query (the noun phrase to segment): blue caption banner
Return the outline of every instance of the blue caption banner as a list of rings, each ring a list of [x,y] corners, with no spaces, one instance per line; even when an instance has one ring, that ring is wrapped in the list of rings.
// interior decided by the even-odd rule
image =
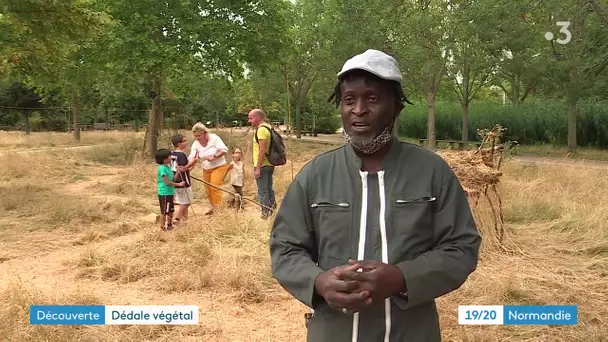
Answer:
[[[64,305],[34,305],[30,307],[30,324],[45,325],[105,325],[105,306]]]
[[[504,316],[503,320],[505,325],[576,325],[578,322],[578,309],[576,305],[545,305],[541,306],[503,306],[503,312]]]
[[[578,322],[578,307],[575,305],[539,305],[535,306],[515,305],[469,305],[458,307],[458,319],[459,325],[576,325]]]
[[[30,324],[35,325],[140,325],[197,325],[199,317],[199,310],[198,306],[185,305],[163,305],[127,306],[115,306],[97,305],[93,306],[81,305],[34,305],[30,307]]]

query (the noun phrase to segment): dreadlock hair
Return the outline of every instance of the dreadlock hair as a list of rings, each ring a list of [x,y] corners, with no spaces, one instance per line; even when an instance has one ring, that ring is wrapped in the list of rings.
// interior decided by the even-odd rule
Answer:
[[[380,78],[366,71],[362,70],[353,70],[341,76],[338,80],[331,95],[328,99],[328,102],[335,104],[337,108],[341,101],[341,88],[343,81],[347,80],[351,80],[358,77],[372,77],[385,82],[389,82],[392,89],[393,89],[395,101],[399,104],[404,104],[404,102],[413,105],[406,97],[401,86],[399,82],[395,81],[388,81]]]

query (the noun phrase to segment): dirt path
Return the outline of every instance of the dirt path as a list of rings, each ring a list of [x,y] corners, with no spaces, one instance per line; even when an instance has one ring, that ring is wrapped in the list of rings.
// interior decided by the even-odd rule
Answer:
[[[91,229],[77,222],[72,226],[63,222],[57,223],[55,227],[47,227],[47,223],[43,222],[47,216],[52,216],[53,212],[48,211],[32,217],[16,212],[0,217],[0,289],[9,272],[16,270],[25,277],[30,273],[36,278],[45,274],[38,274],[38,264],[44,259],[47,263],[41,270],[48,271],[48,267],[54,268],[47,261],[54,260],[57,253],[76,253],[83,247],[79,246],[94,243],[86,238]],[[122,195],[116,185],[124,174],[126,169],[112,166],[85,163],[73,167],[64,179],[40,179],[48,189],[49,199],[54,202],[68,201],[72,204],[92,200],[101,207],[110,202],[125,204],[133,199],[133,196]],[[145,210],[144,214],[139,213],[132,217],[127,216],[127,225],[134,226],[141,224],[154,224],[155,216],[150,217],[150,213],[156,213],[156,200],[151,197],[135,202]],[[123,223],[118,221],[100,221],[93,226],[100,234],[111,235],[111,239],[121,241],[128,233],[117,233]],[[69,146],[27,150],[16,153],[30,153],[82,149],[111,144],[88,146]],[[135,228],[125,228],[129,231]],[[68,203],[60,206],[69,206]]]
[[[97,147],[106,146],[110,146],[118,144],[116,143],[103,143],[105,144],[89,145],[68,146],[52,147],[28,148],[0,150],[0,154],[12,154],[10,153],[22,154],[40,152],[56,151],[67,150],[78,150]]]
[[[18,279],[40,288],[45,288],[52,287],[53,284],[69,284],[73,282],[65,278],[74,276],[71,272],[66,272],[66,268],[65,261],[73,259],[91,248],[92,244],[79,245],[75,245],[70,241],[63,240],[67,243],[60,245],[54,250],[38,256],[24,255],[6,261],[0,265],[0,293],[13,279]],[[95,248],[105,247],[131,243],[144,235],[144,232],[137,232],[132,234],[124,235],[111,238],[95,243]]]
[[[16,223],[14,217],[0,217],[0,226],[5,227],[5,231],[0,231],[3,238],[0,242],[0,290],[6,285],[9,278],[16,276],[23,280],[31,281],[35,283],[48,279],[53,279],[60,275],[62,270],[66,266],[61,264],[60,260],[79,254],[91,247],[101,247],[132,242],[134,239],[141,238],[144,232],[138,231],[128,234],[105,238],[101,241],[80,244],[75,243],[87,233],[79,230],[73,232],[60,229],[55,230],[23,229],[28,226],[35,227],[36,222],[25,218]],[[86,197],[94,197],[98,200],[125,202],[129,201],[131,197],[106,192],[102,188],[118,181],[123,173],[124,169],[106,166],[83,167],[79,172],[88,176],[84,179],[79,181],[60,184],[53,188],[53,193],[57,194],[57,201],[67,196]],[[156,203],[153,199],[141,201],[148,213],[132,219],[134,224],[150,224],[155,226]],[[191,215],[200,216],[209,209],[206,200],[195,199],[193,205],[196,215],[191,209]],[[243,215],[254,217],[259,216],[259,211],[254,204],[246,202]],[[118,222],[100,224],[96,229],[100,232],[111,231]],[[40,267],[40,260],[45,260],[44,267]],[[227,186],[223,186],[226,190],[233,190]]]
[[[167,305],[186,304],[199,306],[199,325],[195,327],[177,327],[176,333],[183,341],[269,341],[300,340],[305,339],[302,316],[303,308],[277,285],[265,290],[268,296],[272,296],[272,302],[243,304],[234,300],[235,291],[223,291],[219,288],[208,287],[198,291],[186,291],[168,292],[159,287],[157,278],[151,277],[132,282],[105,281],[95,278],[81,277],[82,270],[86,271],[79,263],[87,259],[87,255],[107,257],[114,251],[152,242],[151,236],[155,223],[145,222],[144,216],[132,220],[140,223],[139,228],[129,233],[112,237],[109,232],[116,223],[95,226],[93,231],[109,235],[98,240],[88,241],[80,244],[76,243],[87,231],[68,232],[61,230],[23,232],[24,222],[19,222],[20,227],[15,227],[13,236],[5,243],[11,249],[5,258],[0,252],[0,293],[14,293],[7,289],[17,289],[18,297],[10,299],[12,305],[21,304],[20,298],[44,302],[57,298],[57,300],[83,304],[90,300],[101,301],[106,305]],[[112,183],[120,177],[120,169],[108,167],[80,170],[89,177],[79,181],[59,185],[52,190],[60,196],[90,196],[94,193],[98,197],[114,200],[121,196],[98,191],[100,182],[104,186]],[[94,333],[101,340],[116,340],[119,336],[124,337],[130,334],[118,330],[100,329]],[[247,203],[244,215],[254,218],[260,214],[253,204]],[[196,204],[197,216],[202,216],[206,203],[201,199]],[[140,335],[159,337],[144,328]],[[166,329],[153,327],[160,335]]]
[[[591,160],[579,160],[566,158],[552,157],[525,156],[512,156],[513,159],[523,163],[534,164],[539,164],[560,166],[573,167],[578,167],[593,168],[604,169],[608,168],[608,162],[603,161]]]
[[[63,229],[43,230],[37,229],[37,221],[25,218],[18,222],[14,222],[14,218],[4,216],[0,221],[0,225],[9,228],[2,232],[2,240],[0,246],[0,289],[4,285],[2,279],[8,279],[8,273],[18,270],[21,279],[25,279],[29,274],[36,278],[44,275],[36,271],[42,258],[47,261],[43,270],[47,271],[52,268],[49,260],[57,261],[59,254],[72,254],[85,247],[76,246],[76,242],[83,237],[83,231],[72,231]],[[129,201],[128,197],[104,193],[95,190],[95,186],[113,183],[120,175],[121,169],[107,167],[95,168],[89,172],[80,169],[92,178],[90,179],[62,184],[53,189],[58,201],[67,196],[93,196],[97,199],[124,202]],[[115,222],[101,224],[98,228],[110,230],[117,224]],[[143,216],[134,219],[137,221],[146,222],[150,219]],[[122,241],[126,235],[121,235],[111,239]],[[156,208],[151,205],[148,205],[150,211]],[[23,226],[32,228],[24,231]]]
[[[123,170],[117,170],[115,174],[103,175],[96,175],[90,179],[82,181],[66,184],[56,189],[55,192],[65,195],[73,195],[82,193],[86,193],[99,199],[122,202],[126,202],[130,200],[130,197],[126,196],[109,194],[91,189],[93,188],[117,182]]]

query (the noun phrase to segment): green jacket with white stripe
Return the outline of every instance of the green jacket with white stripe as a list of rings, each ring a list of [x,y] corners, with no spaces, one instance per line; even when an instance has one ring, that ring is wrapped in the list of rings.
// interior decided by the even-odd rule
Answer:
[[[307,324],[309,342],[371,342],[440,341],[441,337],[435,299],[460,287],[476,268],[481,240],[465,193],[457,177],[442,158],[428,149],[399,141],[395,138],[379,172],[372,175],[361,171],[361,161],[350,145],[345,145],[316,157],[303,168],[288,188],[274,222],[270,239],[270,247],[273,275],[287,291],[315,311]],[[348,258],[374,260],[397,266],[403,273],[407,288],[407,296],[398,295],[379,303],[375,303],[356,314],[344,314],[331,308],[314,290],[315,279],[321,272],[347,263]]]

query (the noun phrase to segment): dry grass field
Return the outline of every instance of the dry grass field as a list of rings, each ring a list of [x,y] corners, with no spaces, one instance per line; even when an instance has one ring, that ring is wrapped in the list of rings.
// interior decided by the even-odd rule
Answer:
[[[304,313],[308,311],[278,286],[271,277],[267,243],[271,223],[259,219],[259,212],[248,202],[245,213],[238,214],[226,209],[213,218],[203,217],[206,201],[202,185],[195,183],[195,202],[190,223],[167,233],[160,233],[154,221],[157,205],[154,162],[140,157],[141,137],[126,133],[83,132],[81,144],[102,144],[95,147],[73,150],[58,148],[75,145],[67,134],[34,134],[25,138],[0,131],[0,341],[305,341]],[[608,341],[608,195],[608,169],[521,163],[510,159],[505,166],[499,189],[503,202],[506,224],[514,250],[508,253],[486,252],[482,254],[478,269],[460,289],[438,300],[444,341]],[[178,305],[199,305],[199,326],[33,326],[29,324],[29,306],[35,304]],[[457,306],[474,304],[579,304],[579,324],[575,326],[457,326]],[[314,155],[330,147],[320,144],[294,142],[290,152],[294,173]],[[275,186],[279,200],[292,178],[292,167],[289,163],[278,171]],[[252,170],[247,168],[246,197],[255,198]],[[244,146],[249,166],[247,140],[232,135],[225,143]],[[13,150],[49,147],[57,147],[24,154]],[[200,177],[202,172],[198,168],[193,174]]]
[[[80,146],[106,144],[122,142],[133,137],[144,137],[144,132],[137,133],[124,131],[90,131],[82,132],[80,141],[74,140],[71,134],[56,132],[49,132],[33,133],[28,136],[22,132],[8,131],[0,131],[0,149],[5,150],[17,151],[20,149],[29,149],[44,150],[59,147]]]

